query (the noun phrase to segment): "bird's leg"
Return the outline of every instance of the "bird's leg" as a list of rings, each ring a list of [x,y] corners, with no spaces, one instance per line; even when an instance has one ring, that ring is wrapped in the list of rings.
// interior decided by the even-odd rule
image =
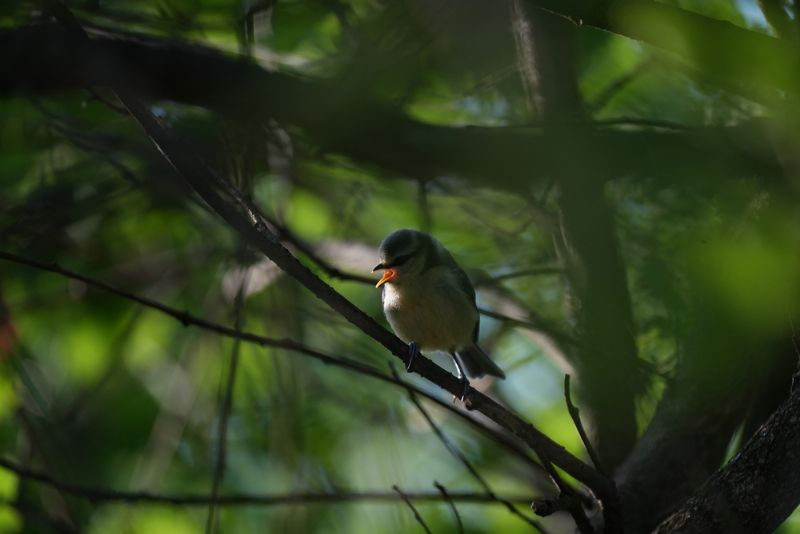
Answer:
[[[419,349],[417,344],[415,341],[411,341],[408,345],[409,353],[408,361],[406,367],[407,372],[411,372],[411,368],[414,361],[419,353]]]
[[[463,402],[466,396],[468,390],[470,386],[470,383],[463,368],[462,368],[458,358],[453,352],[451,355],[455,365],[458,379],[461,381],[463,388],[460,397],[454,396],[453,402],[457,399]]]

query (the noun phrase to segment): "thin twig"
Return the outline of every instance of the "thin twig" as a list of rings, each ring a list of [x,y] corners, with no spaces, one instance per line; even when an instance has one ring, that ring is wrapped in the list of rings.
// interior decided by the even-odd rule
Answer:
[[[568,121],[545,121],[506,125],[492,126],[492,129],[500,131],[505,130],[540,130],[556,126],[575,126],[586,125],[600,128],[612,126],[626,126],[647,127],[657,129],[680,131],[688,131],[694,128],[691,126],[673,121],[640,117],[634,117],[622,116],[604,119],[600,119],[587,122],[582,120]],[[467,126],[475,129],[482,128],[482,126]]]
[[[593,534],[594,530],[584,511],[579,497],[576,491],[564,481],[555,468],[549,457],[545,453],[539,455],[540,461],[550,476],[553,482],[559,490],[559,495],[555,502],[565,510],[569,512],[575,522],[578,529],[581,534]],[[545,509],[541,503],[544,502],[540,500],[531,502],[531,509],[536,513],[543,511],[552,513],[551,508]]]
[[[148,308],[156,310],[179,321],[185,326],[192,326],[227,337],[264,347],[273,347],[295,352],[311,357],[325,364],[339,367],[413,391],[457,415],[488,435],[532,468],[541,468],[520,446],[503,434],[479,421],[465,412],[429,393],[406,381],[400,381],[370,366],[349,358],[327,354],[290,339],[276,339],[238,330],[190,314],[165,305],[154,300],[115,287],[103,282],[64,268],[54,263],[45,263],[5,251],[0,250],[0,259],[48,272],[79,281],[89,286],[137,303]]]
[[[608,86],[587,106],[591,113],[597,113],[623,88],[645,72],[645,71],[655,63],[650,60],[646,60],[639,64],[630,71],[614,81]]]
[[[516,318],[509,317],[505,315],[483,307],[478,307],[479,313],[487,317],[491,318],[517,326],[539,332],[542,328],[542,326],[534,322]]]
[[[669,130],[684,131],[691,130],[692,126],[687,125],[673,121],[658,119],[638,117],[631,117],[624,116],[592,121],[589,125],[598,126],[642,126]]]
[[[584,445],[596,469],[605,475],[607,472],[603,467],[595,451],[581,422],[579,410],[573,403],[571,397],[571,393],[570,382],[571,378],[569,374],[566,374],[564,380],[564,394],[568,411]]]
[[[464,534],[464,526],[461,518],[455,503],[446,488],[441,484],[437,481],[434,481],[434,485],[446,501],[450,507],[452,512],[455,518],[458,529],[458,534]]]
[[[427,534],[432,534],[429,528],[421,516],[416,508],[411,501],[409,496],[402,491],[397,485],[393,485],[392,489],[397,492],[412,512],[414,516],[417,521],[422,527]]]
[[[496,495],[488,483],[475,467],[457,446],[448,437],[444,432],[436,423],[430,414],[425,408],[413,391],[408,390],[409,397],[412,402],[431,428],[436,436],[449,452],[461,463],[484,490],[489,497],[496,498],[500,503],[504,504],[509,511],[529,524],[540,531],[544,532],[541,525],[534,520],[526,516],[515,507],[511,502],[505,501]],[[397,379],[399,379],[397,372],[391,361],[390,366],[393,376]]]
[[[250,494],[244,493],[216,496],[197,494],[160,494],[144,491],[124,491],[101,487],[77,484],[61,480],[39,471],[25,467],[11,460],[0,458],[0,467],[12,472],[21,478],[49,486],[67,494],[96,503],[111,502],[122,502],[130,504],[154,504],[199,507],[204,507],[214,502],[219,506],[267,506],[312,503],[335,503],[351,501],[391,502],[399,500],[395,492],[338,490],[334,492],[302,492],[283,494]],[[497,504],[496,500],[489,498],[485,494],[467,491],[448,491],[452,501],[479,504]],[[405,493],[411,498],[428,502],[442,502],[442,494],[437,491],[417,491]],[[526,496],[507,497],[511,502],[526,503],[531,499]]]
[[[431,416],[416,396],[413,391],[409,391],[409,397],[412,402],[420,413],[425,419],[437,437],[445,446],[452,455],[461,462],[470,474],[489,495],[493,495],[493,491],[487,482],[472,464],[454,443],[445,435],[443,431],[435,422]],[[393,374],[398,380],[397,372],[392,364],[391,369]]]
[[[214,500],[218,495],[220,485],[224,476],[226,465],[227,439],[228,422],[232,406],[233,394],[240,353],[240,339],[235,339],[233,345],[226,383],[220,411],[220,417],[217,440],[217,452],[211,492],[211,496]],[[244,297],[248,283],[249,276],[245,275],[240,284],[234,301],[235,331],[242,331]],[[206,525],[206,534],[212,534],[217,527],[216,502],[212,501],[209,507]]]
[[[88,89],[89,96],[86,101],[87,102],[95,101],[99,102],[103,104],[110,109],[118,113],[118,114],[127,116],[128,114],[127,110],[123,107],[100,94],[97,90],[93,88]]]
[[[504,281],[516,278],[532,276],[559,275],[564,274],[564,270],[562,267],[555,265],[546,265],[544,266],[536,267],[514,271],[479,280],[476,280],[475,286],[478,287],[486,285],[495,285]]]
[[[553,325],[541,319],[531,320],[525,320],[511,317],[479,306],[478,311],[484,316],[498,320],[509,325],[516,326],[539,333],[546,335],[550,338],[557,342],[559,346],[577,346],[578,342],[575,338],[561,331]]]

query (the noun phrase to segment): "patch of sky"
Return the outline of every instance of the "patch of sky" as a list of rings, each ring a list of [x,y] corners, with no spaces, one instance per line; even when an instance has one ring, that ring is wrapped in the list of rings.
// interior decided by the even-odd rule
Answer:
[[[768,24],[756,0],[735,0],[736,5],[750,25],[762,27],[768,27]]]

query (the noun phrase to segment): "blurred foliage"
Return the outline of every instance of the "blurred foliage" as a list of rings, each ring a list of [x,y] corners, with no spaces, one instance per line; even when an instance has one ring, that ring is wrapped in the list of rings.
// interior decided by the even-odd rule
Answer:
[[[233,324],[242,268],[248,271],[243,325],[247,331],[294,340],[386,369],[387,352],[251,251],[174,178],[172,171],[131,120],[88,92],[4,98],[0,104],[0,248],[42,259],[220,323]],[[0,446],[5,456],[45,467],[54,477],[90,486],[169,493],[209,494],[215,461],[222,392],[233,343],[64,277],[5,262],[0,265],[0,294],[6,313],[0,325]],[[507,4],[482,1],[279,0],[275,3],[222,0],[76,0],[68,3],[90,28],[151,34],[248,54],[266,68],[311,78],[340,79],[424,122],[443,125],[523,126],[531,119],[517,69]],[[258,127],[178,103],[160,102],[155,109],[219,172],[248,191],[261,207],[342,270],[368,275],[381,238],[395,228],[427,226],[478,281],[531,268],[562,265],[550,229],[558,220],[553,183],[533,183],[523,195],[472,186],[455,176],[407,176],[320,151],[305,133],[275,122]],[[646,426],[675,367],[680,348],[698,315],[714,315],[728,337],[724,346],[757,342],[783,333],[794,316],[800,280],[800,229],[794,175],[788,169],[784,184],[734,170],[690,185],[676,175],[674,184],[645,175],[622,176],[608,187],[631,291],[640,357],[651,364],[650,387],[638,405],[640,431]],[[242,346],[230,419],[223,493],[281,493],[338,489],[432,491],[437,480],[450,489],[480,489],[461,464],[448,454],[402,391],[286,351]],[[592,120],[625,119],[616,128],[627,131],[661,127],[656,120],[687,128],[735,125],[764,116],[763,104],[716,85],[654,48],[587,27],[577,33],[577,81]],[[205,527],[207,508],[93,503],[36,485],[0,469],[0,532],[199,532]],[[563,368],[529,331],[483,317],[483,344],[509,375],[507,381],[479,384],[578,456],[586,457],[563,402]],[[403,503],[354,503],[222,508],[219,532],[408,532],[419,527]],[[500,494],[537,495],[551,490],[495,444],[435,406],[434,417]],[[478,305],[492,307],[511,298],[566,332],[574,328],[565,277],[551,272],[483,284]],[[500,505],[457,504],[469,532],[524,532],[530,528]],[[759,32],[770,32],[752,1],[710,0],[704,3],[672,2]],[[369,314],[382,320],[378,292],[369,285],[334,279],[329,283]],[[0,27],[13,27],[42,19],[35,2],[0,4]],[[453,517],[447,504],[417,504],[433,532],[453,531]],[[556,533],[570,527],[564,517],[544,521]],[[580,146],[570,146],[559,157],[580,158]],[[797,514],[781,530],[800,533]]]

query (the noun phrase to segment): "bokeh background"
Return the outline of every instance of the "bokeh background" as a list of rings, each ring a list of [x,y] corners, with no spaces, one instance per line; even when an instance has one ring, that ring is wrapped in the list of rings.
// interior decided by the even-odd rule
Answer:
[[[721,466],[784,396],[797,359],[784,345],[793,338],[800,278],[796,90],[785,59],[730,47],[728,62],[719,62],[695,27],[663,24],[665,48],[630,38],[661,23],[653,13],[617,12],[614,33],[569,22],[521,2],[336,0],[253,2],[224,0],[66,1],[93,36],[122,34],[147,44],[173,42],[240,55],[288,85],[270,92],[217,95],[253,113],[225,113],[194,98],[152,98],[151,107],[211,168],[257,203],[294,254],[366,313],[384,322],[370,272],[382,237],[402,226],[433,232],[471,276],[483,311],[480,342],[506,372],[506,381],[481,380],[474,383],[581,458],[589,460],[565,406],[563,375],[572,374],[574,395],[591,432],[602,431],[602,399],[630,394],[612,409],[627,405],[633,434],[606,455],[618,466],[650,425],[672,386],[701,421],[721,421],[708,465]],[[389,500],[356,499],[343,502],[219,506],[211,520],[208,506],[93,500],[0,469],[0,532],[180,533],[201,532],[417,532],[422,528],[391,489],[436,494],[435,481],[454,492],[486,492],[437,437],[405,390],[285,350],[238,343],[74,279],[4,258],[0,265],[0,456],[80,487],[168,495],[209,495],[219,460],[221,424],[227,437],[220,495],[380,492]],[[15,84],[16,74],[0,69],[0,249],[60,267],[214,322],[277,338],[287,338],[388,371],[391,355],[251,248],[184,185],[107,89]],[[524,499],[555,495],[546,478],[446,409],[426,403],[433,419],[498,494],[514,499],[520,514],[533,517]],[[748,0],[709,0],[702,3],[666,2],[791,46],[800,28],[795,8],[776,2],[784,18]],[[533,527],[498,502],[455,502],[467,532],[526,532]],[[627,326],[636,360],[605,360],[603,352],[576,348],[591,337],[592,312]],[[40,4],[21,0],[0,5],[2,44],[18,29],[38,25],[45,39],[62,39]],[[433,533],[458,531],[449,504],[411,499]],[[628,290],[621,307],[590,289],[604,286],[609,264]],[[550,532],[571,532],[569,516],[558,514],[540,521]],[[177,90],[214,99],[219,79]],[[571,84],[552,83],[541,77],[566,65]],[[441,390],[410,374],[407,379],[450,403]],[[779,532],[800,533],[800,515],[792,515]],[[356,277],[330,276],[326,264]],[[235,379],[229,406],[225,401],[231,372]],[[435,360],[450,370],[449,358],[433,354]]]

